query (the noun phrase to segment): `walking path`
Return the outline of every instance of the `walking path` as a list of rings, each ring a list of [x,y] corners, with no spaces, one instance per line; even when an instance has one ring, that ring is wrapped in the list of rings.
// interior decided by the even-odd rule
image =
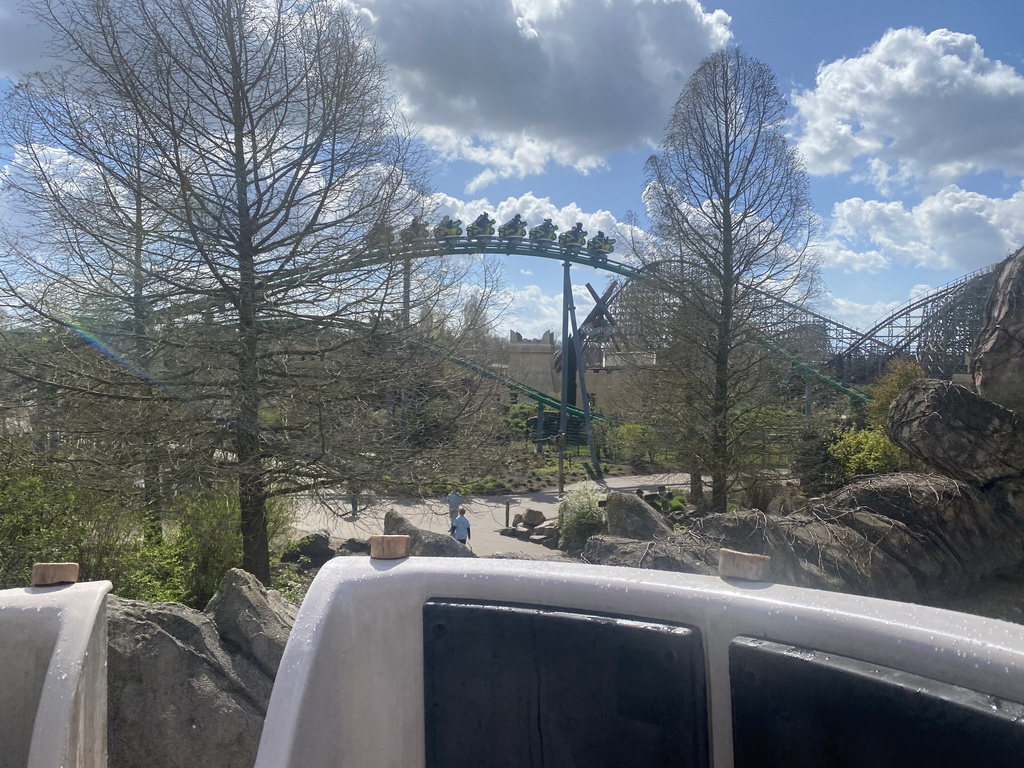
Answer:
[[[443,496],[426,499],[390,499],[360,500],[359,512],[352,515],[348,497],[340,495],[324,502],[308,499],[301,502],[294,527],[298,536],[322,530],[337,539],[363,538],[382,533],[384,516],[389,509],[395,510],[417,527],[440,533],[448,533],[449,517]],[[559,496],[554,488],[539,492],[482,497],[466,497],[463,506],[471,523],[471,547],[477,555],[484,556],[501,552],[518,552],[536,555],[552,554],[548,548],[498,533],[505,527],[506,501],[509,502],[509,522],[529,508],[540,510],[547,519],[557,518]],[[608,490],[631,492],[637,490],[656,491],[659,486],[686,487],[689,477],[684,474],[650,475],[612,477],[597,483]],[[567,493],[579,484],[566,485]]]

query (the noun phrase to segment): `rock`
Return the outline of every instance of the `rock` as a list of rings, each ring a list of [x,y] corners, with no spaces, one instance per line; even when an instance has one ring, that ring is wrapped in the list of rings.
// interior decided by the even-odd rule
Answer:
[[[276,674],[295,616],[287,614],[281,603],[288,603],[278,594],[276,599],[269,598],[268,592],[254,576],[241,569],[230,569],[225,576],[218,590],[204,611],[216,624],[222,640],[255,662],[263,672],[272,678]]]
[[[514,516],[511,524],[512,528],[516,528],[520,527],[523,523],[524,518],[522,513],[518,513]]]
[[[206,614],[174,603],[147,603],[108,596],[108,734],[110,767],[190,768],[199,765],[220,768],[252,768],[281,651],[297,609],[272,590],[267,592],[249,575],[230,571]],[[232,609],[244,614],[229,621]],[[220,617],[226,626],[220,627],[214,617]]]
[[[310,569],[322,567],[328,561],[337,555],[337,551],[331,547],[329,534],[325,531],[317,531],[302,538],[292,543],[281,557],[282,562],[299,563],[303,568]]]
[[[782,485],[768,504],[765,512],[774,516],[784,516],[798,511],[808,506],[808,499],[803,494],[798,486],[790,485]]]
[[[369,541],[368,539],[348,538],[342,544],[343,549],[350,554],[369,554],[370,548]]]
[[[1018,486],[997,483],[984,491],[942,476],[905,473],[863,479],[829,496],[810,509],[778,518],[749,510],[709,515],[693,520],[682,532],[645,541],[617,536],[592,536],[582,555],[587,562],[713,575],[717,572],[718,550],[724,548],[772,557],[767,579],[780,583],[894,599],[915,600],[960,593],[977,582],[1020,561],[1024,546],[1024,491]]]
[[[546,521],[546,516],[539,510],[528,508],[522,516],[522,523],[527,526],[538,526]]]
[[[546,532],[554,535],[558,535],[560,531],[560,526],[557,519],[550,519],[540,524],[533,529],[534,533],[542,533]]]
[[[982,396],[1011,410],[1024,413],[1024,324],[1024,247],[1005,260],[998,273],[987,307],[985,323],[976,341],[971,361],[971,373],[976,391]]]
[[[829,495],[816,511],[820,515],[848,509],[836,519],[861,535],[872,547],[863,549],[864,556],[877,559],[878,555],[902,566],[913,581],[906,594],[916,597],[952,591],[956,592],[1000,570],[1019,562],[1024,548],[1024,508],[1009,485],[996,484],[985,491],[943,476],[912,473],[899,473],[860,480]],[[868,585],[861,585],[856,591],[869,595]],[[847,574],[847,580],[856,585],[857,579]]]
[[[436,533],[420,529],[409,522],[397,512],[392,509],[385,514],[384,533],[390,535],[409,535],[412,540],[412,556],[441,557],[477,557],[468,547],[462,545],[449,535]]]
[[[644,540],[671,535],[673,532],[658,512],[637,495],[612,492],[608,496],[608,503],[606,509],[608,524],[608,535]]]
[[[1024,481],[1024,413],[1015,413],[962,387],[948,382],[926,379],[914,383],[894,401],[887,419],[886,432],[892,441],[923,461],[954,478],[982,486],[997,480]]]

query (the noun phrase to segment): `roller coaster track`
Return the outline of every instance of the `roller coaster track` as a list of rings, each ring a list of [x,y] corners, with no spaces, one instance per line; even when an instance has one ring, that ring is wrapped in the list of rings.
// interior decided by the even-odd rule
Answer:
[[[779,330],[771,340],[762,340],[766,348],[791,363],[794,368],[845,395],[862,401],[870,398],[847,382],[873,379],[894,356],[914,356],[930,375],[948,378],[963,367],[963,360],[981,323],[981,311],[993,281],[996,264],[958,279],[896,309],[865,332],[854,328],[818,312],[766,295],[764,310],[767,322]],[[657,265],[640,266],[590,253],[584,248],[542,244],[523,238],[501,239],[492,236],[471,239],[463,238],[427,239],[410,242],[395,242],[365,249],[320,270],[324,277],[348,271],[398,264],[404,260],[445,256],[510,255],[533,257],[586,266],[634,280],[669,286],[658,274]],[[447,355],[453,362],[499,382],[537,402],[558,409],[559,400],[514,381],[472,361]],[[292,275],[279,275],[267,289],[287,287],[291,282],[317,280],[317,271],[304,270]]]
[[[471,239],[461,238],[431,239],[415,241],[411,243],[393,243],[363,252],[348,262],[354,269],[388,264],[403,258],[418,258],[447,255],[475,255],[484,254],[528,256],[583,265],[623,276],[630,280],[643,280],[669,287],[658,275],[656,265],[640,267],[603,256],[599,257],[588,253],[586,249],[572,246],[563,248],[555,244],[547,245],[520,238],[500,239],[492,236]],[[790,362],[795,368],[846,396],[862,401],[870,400],[870,396],[826,374],[816,367],[828,362],[840,351],[830,344],[828,355],[816,355],[810,360],[802,359],[796,351],[786,349],[780,341],[786,337],[784,333],[779,342],[764,341],[766,348]],[[766,308],[784,309],[793,327],[815,326],[823,330],[827,339],[853,340],[859,337],[860,332],[826,316],[787,302],[776,300],[766,295]]]
[[[844,350],[841,356],[842,370],[848,375],[856,375],[857,366],[872,358],[888,360],[896,356],[913,357],[932,377],[947,378],[965,369],[965,360],[984,321],[983,312],[1000,264],[996,263],[975,271],[923,295],[910,300],[877,322]]]

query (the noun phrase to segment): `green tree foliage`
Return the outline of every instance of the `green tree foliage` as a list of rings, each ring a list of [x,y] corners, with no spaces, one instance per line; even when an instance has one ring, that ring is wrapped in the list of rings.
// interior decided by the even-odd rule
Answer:
[[[0,122],[8,146],[16,147],[3,180],[18,216],[0,272],[26,339],[47,344],[8,344],[0,354],[25,382],[45,442],[68,446],[66,457],[125,487],[138,483],[153,539],[180,494],[235,487],[244,567],[268,584],[270,504],[275,496],[338,488],[377,488],[434,474],[440,465],[478,454],[494,432],[479,381],[444,358],[474,346],[486,321],[487,290],[476,287],[466,312],[466,268],[380,236],[423,211],[425,186],[419,146],[404,123],[373,40],[350,6],[328,0],[104,0],[35,0],[28,5],[54,34],[59,66],[27,76],[6,94]]]
[[[226,570],[242,565],[241,534],[238,527],[238,491],[230,487],[184,495],[176,502],[165,525],[167,534],[156,541],[145,535],[146,522],[131,506],[120,503],[116,496],[68,481],[64,464],[51,455],[5,454],[6,468],[0,476],[0,588],[28,586],[34,562],[79,562],[82,580],[110,580],[115,594],[130,599],[179,602],[202,609],[215,592]],[[289,509],[279,500],[271,504],[270,535],[280,535],[289,521]]]
[[[893,401],[915,381],[925,378],[926,374],[920,365],[912,361],[894,360],[886,373],[872,389],[873,401],[868,404],[866,413],[868,421],[867,427],[838,431],[828,449],[829,455],[840,464],[844,481],[861,474],[879,474],[920,469],[920,463],[891,441],[885,433],[885,422]]]
[[[645,197],[653,224],[652,241],[637,254],[657,279],[661,295],[647,286],[639,287],[626,312],[616,312],[630,335],[658,353],[656,363],[650,366],[649,405],[661,427],[674,422],[691,467],[707,470],[712,479],[711,508],[718,513],[726,511],[729,489],[751,453],[750,440],[760,431],[748,416],[776,397],[784,368],[771,354],[770,344],[783,342],[783,332],[793,329],[790,315],[817,287],[817,263],[811,247],[817,225],[802,161],[785,134],[786,103],[768,66],[729,47],[707,57],[688,81],[675,106],[658,153],[648,160]]]
[[[612,455],[619,461],[627,463],[635,470],[641,470],[652,465],[656,461],[660,446],[659,436],[655,430],[643,424],[635,423],[617,425],[610,429],[608,435],[608,448]]]
[[[889,411],[893,402],[901,394],[914,382],[926,378],[926,372],[917,362],[913,361],[896,359],[891,362],[886,373],[871,390],[873,399],[866,408],[869,423],[873,425],[884,426]]]

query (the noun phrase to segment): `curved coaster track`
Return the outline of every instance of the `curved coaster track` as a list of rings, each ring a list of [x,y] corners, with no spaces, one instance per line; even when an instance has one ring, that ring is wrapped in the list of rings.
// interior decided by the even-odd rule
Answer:
[[[793,365],[796,370],[860,402],[871,399],[853,385],[867,383],[884,371],[888,361],[898,357],[916,359],[931,377],[947,378],[966,371],[966,358],[982,323],[983,311],[999,265],[995,264],[976,271],[902,305],[864,332],[820,313],[767,295],[764,310],[768,323],[781,331],[771,340],[764,340],[764,345]],[[627,279],[660,282],[655,267],[641,267],[588,251],[584,246],[567,246],[519,237],[455,236],[437,239],[429,238],[406,242],[391,242],[364,250],[347,262],[354,268],[379,266],[403,259],[486,254],[527,256],[592,267]],[[559,408],[558,399],[506,378],[477,362],[452,358],[457,363],[500,382],[544,405]],[[580,342],[584,345],[593,340],[603,340],[603,330],[593,328],[600,323],[585,322],[579,327]],[[617,289],[598,300],[598,311],[605,311]]]

